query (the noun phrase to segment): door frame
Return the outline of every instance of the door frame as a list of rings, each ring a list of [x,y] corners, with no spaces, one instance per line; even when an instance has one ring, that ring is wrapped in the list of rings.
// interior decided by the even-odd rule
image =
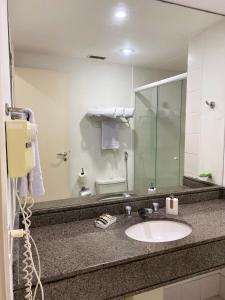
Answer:
[[[5,103],[11,104],[10,66],[9,51],[9,41],[8,18],[8,5],[7,0],[0,0],[0,46],[1,44],[0,53],[0,271],[0,299],[8,300],[13,299],[12,274],[12,256],[11,241],[9,231],[13,225],[14,214],[12,206],[10,191],[10,183],[7,174],[6,148],[5,125],[6,116],[5,113]]]

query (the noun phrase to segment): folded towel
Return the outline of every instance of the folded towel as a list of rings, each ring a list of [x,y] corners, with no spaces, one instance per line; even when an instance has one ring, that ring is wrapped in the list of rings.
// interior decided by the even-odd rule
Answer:
[[[115,112],[115,117],[123,117],[124,113],[124,107],[116,107]]]
[[[114,120],[103,120],[102,123],[102,148],[103,150],[108,149],[116,150],[119,149],[120,146],[118,138],[118,125],[116,121]]]
[[[134,113],[134,108],[124,108],[124,112],[123,117],[125,118],[129,118],[133,117]]]
[[[32,145],[34,154],[33,157],[35,161],[34,166],[34,167],[28,175],[29,176],[19,178],[18,181],[18,189],[19,195],[22,197],[29,196],[40,196],[45,194],[45,191],[43,181],[41,168],[39,155],[38,144],[37,135],[36,138],[33,138]],[[24,116],[21,118],[26,118],[30,123],[35,124],[35,120],[33,111],[31,109],[27,108],[24,111]],[[34,125],[33,127],[35,131],[36,130]]]
[[[113,118],[117,117],[115,115],[115,107],[110,107],[112,108],[94,108],[88,109],[87,115],[90,116],[104,117],[104,116],[106,117]]]
[[[128,118],[132,118],[134,114],[134,108],[115,107],[110,107],[112,108],[94,108],[88,109],[87,116],[105,117],[112,118],[122,118],[120,117]]]

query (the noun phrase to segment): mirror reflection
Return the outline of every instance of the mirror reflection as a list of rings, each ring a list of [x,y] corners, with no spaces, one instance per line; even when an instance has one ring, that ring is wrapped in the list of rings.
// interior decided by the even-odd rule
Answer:
[[[223,78],[225,71],[225,19],[220,16],[153,0],[126,0],[121,4],[116,1],[90,0],[47,1],[45,11],[39,1],[10,0],[11,31],[14,48],[14,102],[17,107],[29,107],[34,111],[38,129],[39,148],[46,193],[37,200],[44,201],[81,197],[99,196],[100,201],[110,200],[115,201],[119,198],[162,192],[178,191],[213,184],[222,184],[223,179],[224,125],[224,108],[221,89],[224,85]]]

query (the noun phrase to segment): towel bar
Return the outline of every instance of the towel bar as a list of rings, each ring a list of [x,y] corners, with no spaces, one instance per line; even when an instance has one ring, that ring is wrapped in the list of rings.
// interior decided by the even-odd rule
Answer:
[[[130,125],[130,118],[120,117],[114,118],[110,118],[102,116],[88,116],[88,118],[97,122],[101,122],[103,120],[115,120],[116,122]]]
[[[5,106],[5,112],[7,116],[11,113],[15,113],[13,112],[18,113],[22,113],[24,112],[24,108],[10,107],[8,103],[6,103]]]

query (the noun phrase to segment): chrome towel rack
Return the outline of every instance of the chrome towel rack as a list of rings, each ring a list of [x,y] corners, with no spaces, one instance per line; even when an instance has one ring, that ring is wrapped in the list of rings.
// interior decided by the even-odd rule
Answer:
[[[22,113],[24,112],[24,108],[12,107],[11,108],[7,102],[5,105],[5,113],[8,117],[10,113]]]

